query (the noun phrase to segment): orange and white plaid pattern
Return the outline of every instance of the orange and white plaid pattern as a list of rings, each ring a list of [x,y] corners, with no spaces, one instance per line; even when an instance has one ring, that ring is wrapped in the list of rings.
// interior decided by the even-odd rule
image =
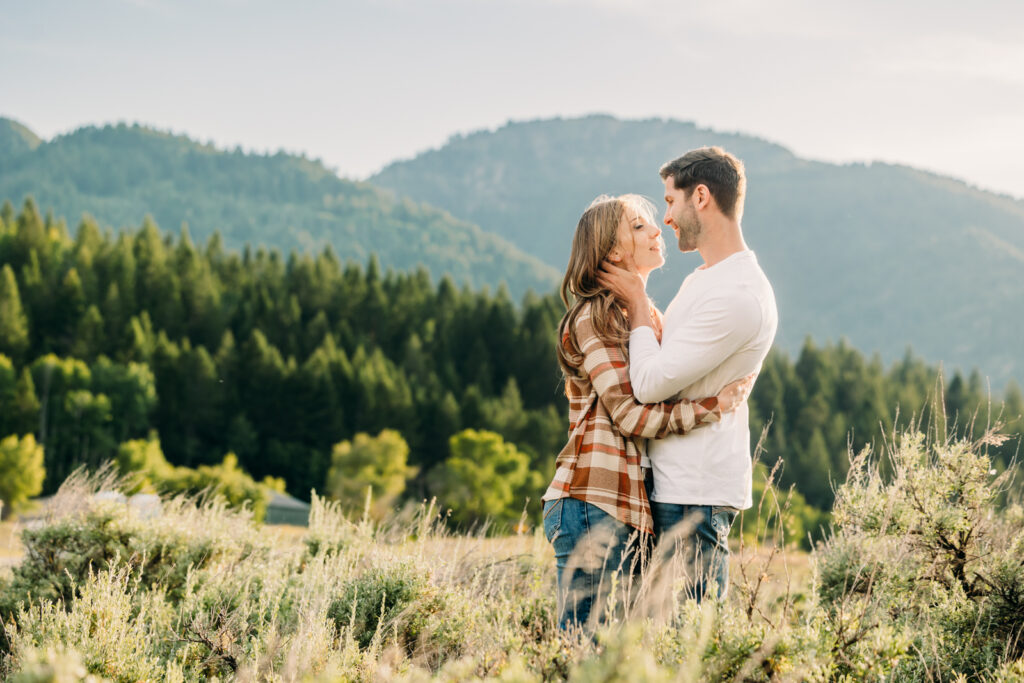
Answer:
[[[716,396],[693,402],[685,400],[652,404],[640,404],[633,395],[629,377],[626,352],[618,346],[600,339],[594,330],[589,305],[584,305],[575,322],[576,338],[583,355],[582,366],[588,378],[566,378],[565,390],[569,401],[569,439],[556,460],[556,473],[542,500],[570,497],[591,503],[624,523],[647,533],[653,533],[651,513],[645,487],[641,457],[646,447],[646,439],[685,433],[701,425],[719,421],[721,415]]]

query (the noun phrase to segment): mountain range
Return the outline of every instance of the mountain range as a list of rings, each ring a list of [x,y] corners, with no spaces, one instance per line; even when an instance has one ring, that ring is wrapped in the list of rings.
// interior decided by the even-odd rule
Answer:
[[[662,212],[660,164],[694,147],[718,144],[743,159],[749,177],[743,233],[774,286],[780,311],[779,346],[795,352],[809,335],[820,341],[846,337],[855,347],[893,361],[911,346],[918,355],[951,368],[979,368],[997,388],[1024,373],[1024,202],[906,166],[879,163],[834,164],[800,158],[780,145],[748,135],[719,132],[674,119],[623,120],[597,114],[581,118],[512,122],[498,129],[454,136],[443,146],[391,164],[365,182],[343,180],[319,161],[283,153],[264,155],[228,150],[137,125],[88,127],[45,141],[11,119],[0,119],[0,197],[18,202],[28,195],[74,224],[85,211],[111,227],[135,227],[149,213],[163,229],[177,231],[184,222],[199,240],[218,230],[228,246],[262,245],[284,249],[317,250],[329,244],[341,258],[363,260],[375,252],[384,266],[404,270],[423,265],[436,277],[446,273],[474,287],[506,283],[516,299],[528,289],[546,293],[556,288],[579,214],[598,194],[636,192],[650,196]],[[666,306],[686,274],[700,263],[699,256],[676,254],[672,232],[666,232],[669,260],[648,286],[657,304]]]
[[[742,158],[749,178],[743,232],[774,287],[780,311],[779,345],[793,352],[809,334],[817,340],[847,338],[854,346],[893,361],[910,346],[929,361],[962,368],[978,368],[997,385],[1024,374],[1024,202],[973,188],[962,182],[904,166],[878,163],[833,164],[799,158],[782,146],[750,136],[718,132],[680,121],[659,119],[627,121],[596,115],[573,119],[552,119],[511,123],[499,129],[452,137],[444,146],[389,165],[368,181],[442,208],[500,236],[555,267],[564,269],[576,220],[597,194],[642,193],[653,199],[660,213],[664,210],[659,165],[695,147],[718,145]],[[650,279],[649,290],[658,305],[666,307],[685,275],[700,263],[699,256],[677,254],[672,233],[666,228],[670,257],[665,267]]]
[[[342,259],[364,262],[375,252],[383,265],[404,271],[422,265],[435,275],[450,274],[456,282],[477,287],[505,282],[516,299],[528,289],[547,293],[558,279],[558,271],[495,235],[441,210],[365,183],[341,179],[320,162],[289,154],[258,155],[223,149],[137,125],[86,127],[43,143],[26,126],[0,118],[0,196],[16,203],[31,195],[41,207],[69,220],[72,232],[83,212],[114,228],[137,227],[148,213],[161,228],[176,232],[186,223],[192,237],[204,240],[218,230],[227,246],[239,249],[246,244],[316,252],[329,244]]]

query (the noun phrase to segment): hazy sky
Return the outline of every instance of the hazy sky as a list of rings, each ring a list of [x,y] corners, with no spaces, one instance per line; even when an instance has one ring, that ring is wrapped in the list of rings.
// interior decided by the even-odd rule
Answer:
[[[47,139],[86,124],[140,122],[222,145],[262,151],[282,148],[320,158],[345,177],[364,178],[389,162],[441,144],[454,133],[501,126],[505,121],[600,112],[626,117],[672,117],[720,130],[755,134],[787,146],[801,156],[831,161],[886,160],[942,172],[985,188],[1024,197],[1024,2],[1006,2],[729,0],[420,0],[252,2],[245,0],[98,0],[92,1],[0,0],[4,29],[0,44],[0,115],[16,118]]]

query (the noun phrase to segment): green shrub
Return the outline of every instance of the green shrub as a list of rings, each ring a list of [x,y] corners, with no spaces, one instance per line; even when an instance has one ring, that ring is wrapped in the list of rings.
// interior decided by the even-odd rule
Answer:
[[[222,504],[210,503],[198,508],[192,501],[182,498],[164,501],[162,515],[153,519],[143,519],[128,506],[120,502],[94,500],[91,496],[101,479],[107,487],[111,482],[109,476],[90,479],[87,475],[79,474],[70,478],[54,497],[50,515],[37,525],[21,531],[25,554],[22,562],[13,568],[9,578],[0,583],[0,620],[6,623],[16,622],[20,604],[32,608],[41,604],[63,604],[70,609],[93,572],[127,568],[138,590],[159,592],[161,600],[172,606],[181,601],[190,585],[203,581],[202,571],[258,559],[267,554],[267,545],[247,514],[227,511]],[[10,649],[6,637],[0,636],[0,650]]]
[[[133,440],[120,444],[115,461],[118,470],[130,484],[126,486],[126,493],[155,492],[160,483],[173,477],[174,467],[167,462],[161,449],[160,443],[155,434],[151,434],[150,438]]]
[[[85,582],[90,570],[104,569],[119,564],[130,565],[138,582],[146,590],[158,586],[173,603],[180,598],[191,572],[230,557],[234,561],[244,561],[253,551],[252,539],[217,534],[225,527],[222,523],[206,529],[190,529],[179,523],[192,516],[191,522],[206,522],[223,511],[216,508],[194,515],[174,515],[168,520],[138,520],[127,506],[113,501],[95,505],[81,513],[69,515],[49,525],[23,531],[22,539],[25,549],[25,560],[13,569],[10,586],[7,592],[7,616],[14,600],[73,601],[75,597],[74,587]]]
[[[409,654],[417,654],[436,661],[459,653],[468,635],[465,631],[468,626],[465,605],[458,600],[457,591],[442,589],[432,583],[429,573],[408,562],[399,562],[390,566],[376,567],[352,579],[343,586],[340,597],[331,603],[327,614],[341,633],[347,629],[361,648],[368,648],[375,639],[388,640],[393,636]]]
[[[363,649],[368,647],[375,636],[394,620],[397,615],[406,613],[411,606],[423,603],[424,611],[410,614],[399,627],[399,638],[406,643],[415,643],[423,625],[423,619],[434,605],[432,601],[437,595],[430,585],[429,576],[407,564],[400,564],[392,568],[372,568],[365,574],[349,581],[342,589],[341,597],[332,602],[327,613],[340,630],[350,626],[352,635]],[[384,631],[384,638],[389,635]]]
[[[192,494],[209,491],[216,497],[221,497],[233,508],[250,507],[254,521],[263,521],[270,498],[270,493],[267,488],[254,480],[244,471],[239,468],[237,457],[232,453],[228,453],[219,465],[201,465],[195,469],[176,467],[172,477],[159,483],[158,486],[168,493],[179,493]]]
[[[311,503],[308,528],[303,540],[308,555],[313,558],[322,555],[338,555],[353,547],[359,540],[370,541],[372,536],[372,527],[358,526],[350,521],[343,512],[341,501],[328,501],[317,495],[315,491],[311,495]]]
[[[400,434],[393,430],[383,430],[375,437],[362,433],[356,434],[353,440],[339,442],[333,447],[327,481],[327,492],[349,509],[362,511],[368,488],[372,488],[372,501],[368,512],[374,520],[382,520],[394,512],[395,503],[406,487],[407,480],[416,474],[417,468],[407,466],[409,447]]]
[[[432,490],[442,504],[451,509],[451,518],[456,522],[467,527],[489,520],[505,525],[512,525],[520,518],[526,499],[526,491],[538,492],[543,484],[540,473],[530,469],[529,457],[495,432],[467,429],[452,436],[449,441],[451,456],[432,471],[428,478]]]
[[[9,588],[5,592],[7,600],[5,618],[9,616],[18,601],[24,600],[71,603],[75,597],[74,587],[85,582],[91,569],[104,569],[116,560],[127,561],[134,556],[131,530],[127,527],[128,513],[122,504],[108,503],[96,506],[81,514],[69,515],[52,524],[22,530],[22,540],[25,550],[25,558],[13,571]]]
[[[988,623],[988,628],[992,633],[995,640],[1006,643],[1009,656],[1014,659],[1024,657],[1024,530],[1018,532],[1007,548],[987,561],[988,575],[980,577],[987,587],[987,596],[982,605],[980,620]]]
[[[88,673],[80,653],[63,645],[43,649],[29,648],[22,654],[19,664],[19,672],[6,679],[10,683],[99,683],[107,680]]]
[[[18,511],[29,498],[40,493],[45,479],[44,458],[44,450],[42,444],[37,444],[33,435],[29,434],[22,437],[11,435],[0,440],[0,519],[4,519],[12,512]]]
[[[890,476],[882,476],[878,462],[867,450],[852,458],[847,482],[838,489],[833,514],[835,532],[816,552],[817,593],[822,603],[823,634],[831,634],[837,672],[854,677],[892,675],[899,680],[946,679],[962,675],[972,679],[1021,656],[1024,615],[1024,571],[1020,559],[1024,544],[1020,525],[997,513],[997,502],[1005,489],[1009,474],[998,475],[986,454],[986,447],[1000,440],[990,433],[977,442],[964,439],[929,441],[921,433],[909,432],[896,439],[888,457]]]
[[[159,655],[159,642],[151,636],[165,622],[166,613],[160,599],[135,601],[138,586],[131,578],[132,573],[128,565],[90,575],[80,584],[73,584],[77,597],[73,605],[57,602],[39,602],[18,611],[17,626],[10,629],[12,657],[15,669],[38,664],[30,659],[32,652],[56,647],[69,648],[79,653],[87,671],[118,682],[162,679],[166,668]]]

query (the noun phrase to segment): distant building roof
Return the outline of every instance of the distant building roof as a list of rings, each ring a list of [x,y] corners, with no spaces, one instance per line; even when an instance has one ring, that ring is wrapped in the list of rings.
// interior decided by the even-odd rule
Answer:
[[[310,504],[304,502],[287,494],[273,491],[269,502],[268,507],[280,508],[307,511],[310,509]]]

